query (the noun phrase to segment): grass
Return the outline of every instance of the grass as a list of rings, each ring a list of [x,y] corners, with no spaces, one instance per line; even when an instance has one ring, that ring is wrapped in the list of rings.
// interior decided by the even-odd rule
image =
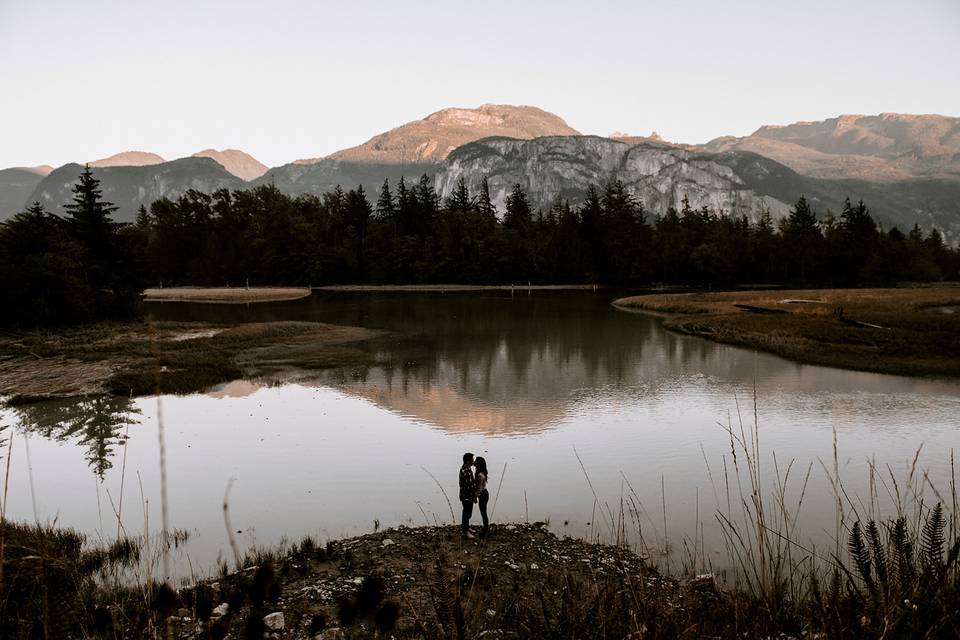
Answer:
[[[899,375],[960,376],[960,314],[939,313],[940,309],[960,304],[960,288],[948,286],[915,288],[842,290],[834,289],[785,291],[702,293],[638,296],[615,300],[614,305],[626,309],[670,314],[663,323],[666,328],[683,334],[702,337],[718,342],[765,351],[804,363]]]

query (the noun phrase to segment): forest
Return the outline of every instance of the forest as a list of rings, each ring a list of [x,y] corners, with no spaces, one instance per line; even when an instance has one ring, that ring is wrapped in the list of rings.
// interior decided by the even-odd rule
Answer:
[[[512,188],[502,213],[493,205],[486,179],[473,194],[461,178],[450,197],[441,200],[426,174],[414,184],[384,182],[372,202],[364,187],[291,197],[270,184],[247,190],[185,193],[175,200],[163,198],[141,209],[134,224],[113,222],[114,205],[104,200],[100,186],[87,167],[79,177],[61,216],[36,203],[0,226],[0,288],[5,295],[0,324],[26,326],[64,324],[109,318],[135,318],[141,291],[148,286],[323,285],[373,283],[571,284],[587,283],[643,287],[657,284],[715,288],[746,284],[848,287],[960,279],[960,251],[948,245],[938,230],[881,228],[864,203],[847,200],[840,212],[815,212],[802,193],[786,218],[775,222],[768,213],[755,221],[706,208],[692,209],[686,199],[663,215],[651,215],[619,180],[590,187],[581,205],[558,202],[546,209],[534,210],[520,184]]]

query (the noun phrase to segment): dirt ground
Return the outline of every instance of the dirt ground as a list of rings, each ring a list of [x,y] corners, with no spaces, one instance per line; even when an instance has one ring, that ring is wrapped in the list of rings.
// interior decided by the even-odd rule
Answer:
[[[495,525],[487,539],[461,539],[457,527],[402,527],[330,543],[324,548],[302,543],[284,558],[272,560],[279,589],[252,617],[249,601],[230,612],[231,591],[237,586],[228,576],[207,583],[202,589],[211,589],[213,614],[198,626],[219,625],[227,638],[241,638],[245,619],[282,615],[284,627],[273,636],[292,639],[353,637],[354,632],[374,630],[382,622],[383,608],[394,609],[395,625],[380,637],[417,637],[424,628],[432,638],[453,616],[476,637],[500,637],[506,627],[516,630],[518,611],[540,606],[545,593],[558,602],[572,581],[601,582],[607,577],[623,587],[631,577],[661,595],[679,593],[681,584],[662,577],[635,554],[622,547],[599,545],[572,538],[557,538],[543,523]],[[187,615],[174,619],[181,632],[198,629],[194,611],[181,611]],[[451,598],[458,614],[450,614]],[[249,566],[245,571],[251,576],[257,569]]]
[[[668,314],[663,326],[676,332],[769,352],[801,362],[867,371],[905,375],[960,376],[960,286],[933,286],[889,289],[846,289],[750,291],[634,296],[614,301],[614,305],[624,309]]]

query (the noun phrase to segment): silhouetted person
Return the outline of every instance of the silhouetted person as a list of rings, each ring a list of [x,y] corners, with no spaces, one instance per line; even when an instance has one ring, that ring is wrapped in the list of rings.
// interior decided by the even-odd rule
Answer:
[[[460,470],[459,479],[459,496],[462,506],[462,536],[468,538],[474,538],[469,532],[469,522],[472,515],[473,505],[476,500],[476,482],[472,468],[474,461],[474,455],[468,452],[463,455],[463,464]]]
[[[477,457],[475,461],[475,476],[476,492],[480,513],[482,518],[483,526],[481,534],[481,538],[486,538],[489,531],[489,522],[486,508],[489,500],[489,493],[487,488],[488,478],[488,473],[485,458],[481,457]]]

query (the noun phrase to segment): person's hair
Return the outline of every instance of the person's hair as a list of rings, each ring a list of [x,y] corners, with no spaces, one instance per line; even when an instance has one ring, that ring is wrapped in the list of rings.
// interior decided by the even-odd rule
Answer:
[[[468,452],[463,454],[463,462],[466,463],[470,462],[474,457],[473,453]]]
[[[483,473],[484,475],[488,475],[487,467],[486,463],[485,458],[481,457],[477,457],[475,460],[476,472],[479,473]]]

